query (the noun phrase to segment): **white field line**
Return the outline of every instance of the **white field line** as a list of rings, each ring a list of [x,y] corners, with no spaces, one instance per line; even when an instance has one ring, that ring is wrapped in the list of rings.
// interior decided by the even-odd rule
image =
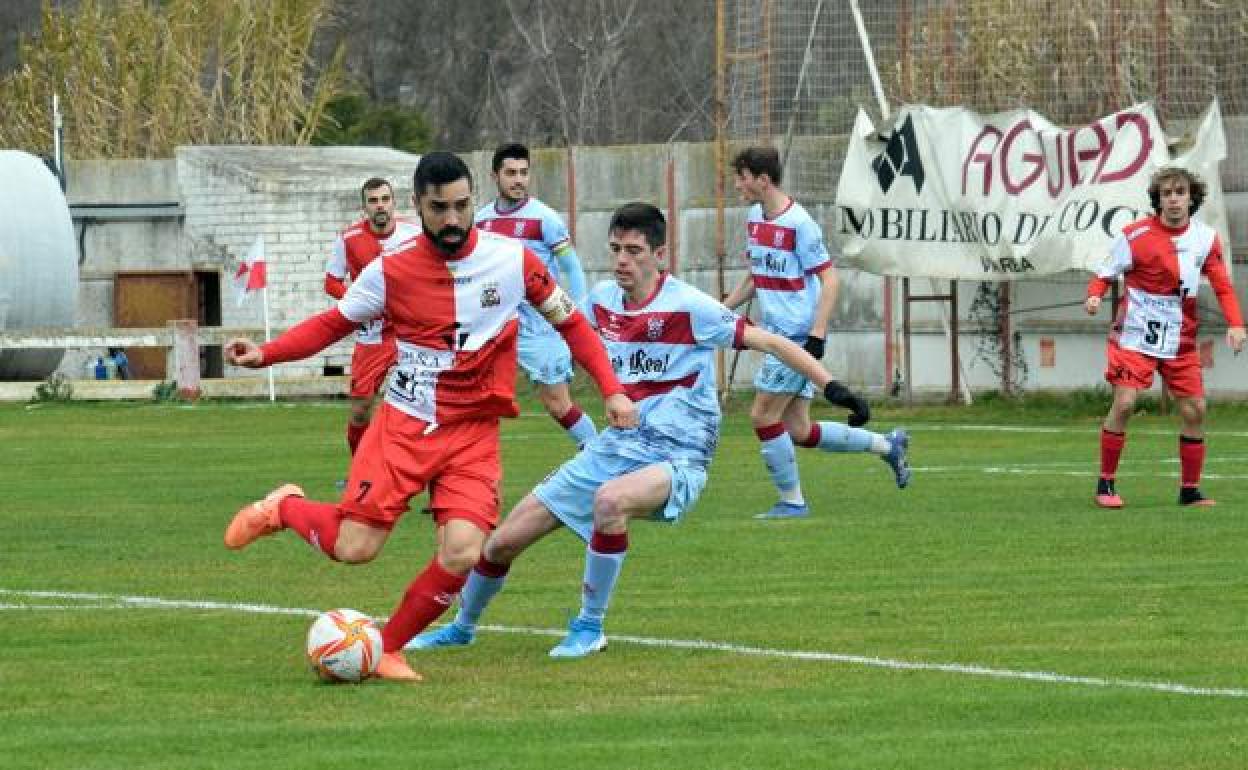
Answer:
[[[714,641],[669,639],[624,635],[610,635],[610,641],[659,648],[713,651],[746,656],[824,662],[895,670],[936,672],[961,675],[1109,688],[1135,689],[1191,696],[1248,699],[1248,688],[1200,687],[1168,682],[1068,675],[1053,672],[1004,669],[973,664],[920,662],[841,653],[776,649]],[[134,609],[139,608],[212,610],[315,617],[321,610],[301,608],[288,608],[262,604],[170,599],[91,593],[0,589],[0,595],[38,600],[78,600],[81,604],[41,602],[27,603],[16,602],[0,603],[0,610]],[[532,636],[562,637],[566,630],[484,625],[480,630]]]

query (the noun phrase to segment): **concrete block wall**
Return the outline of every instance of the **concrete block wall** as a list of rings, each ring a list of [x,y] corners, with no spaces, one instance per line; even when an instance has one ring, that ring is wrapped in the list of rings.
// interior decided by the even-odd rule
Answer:
[[[367,176],[385,176],[393,181],[401,215],[417,216],[410,204],[410,178],[418,157],[384,148],[180,147],[175,160],[79,163],[71,166],[70,202],[182,202],[185,222],[112,223],[87,230],[80,316],[84,324],[107,325],[111,320],[111,274],[118,269],[168,268],[222,271],[222,322],[228,326],[259,326],[263,321],[258,297],[237,308],[229,276],[256,236],[264,235],[268,259],[271,319],[275,332],[331,305],[322,290],[323,267],[335,234],[360,216],[358,187]],[[611,211],[627,201],[646,200],[667,211],[676,208],[677,274],[714,295],[718,294],[715,195],[715,147],[711,143],[579,148],[571,154],[576,179],[568,179],[569,152],[560,148],[535,151],[532,193],[567,215],[570,181],[575,185],[577,247],[591,282],[611,278],[605,235]],[[1080,387],[1100,384],[1106,317],[1089,321],[1078,307],[1086,276],[1074,273],[1012,285],[1014,309],[1047,308],[1014,316],[1030,374],[1026,387]],[[837,330],[824,363],[834,374],[860,386],[883,387],[893,379],[884,367],[882,278],[842,265],[840,291],[833,326]],[[930,303],[911,306],[915,325],[912,373],[918,391],[949,388],[948,342],[940,331],[940,309]],[[1248,119],[1227,117],[1229,152],[1223,175],[1236,253],[1248,255]],[[730,290],[743,275],[744,208],[732,207],[725,216],[725,288]],[[988,363],[976,358],[980,337],[969,330],[960,344],[964,373],[973,388],[995,388],[999,384]],[[349,340],[305,362],[281,366],[279,377],[320,375],[327,366],[348,366]],[[1243,374],[1219,346],[1209,376],[1212,391],[1246,391]],[[488,171],[492,149],[463,154],[474,173],[478,206],[496,193]],[[797,170],[805,153],[834,157],[843,153],[843,139],[799,141],[789,167]],[[830,197],[809,196],[800,200],[823,225],[831,243],[838,217]],[[974,320],[968,312],[979,284],[970,281],[959,283],[959,316],[964,326]],[[749,383],[755,358],[746,354],[737,369],[737,383]],[[1041,344],[1056,350],[1056,367],[1041,366]],[[675,200],[670,200],[664,170],[673,163]],[[727,173],[724,191],[730,207],[737,200]],[[917,279],[913,291],[929,293],[928,281]],[[1210,338],[1222,334],[1217,323],[1207,325]],[[1248,285],[1248,274],[1237,270],[1238,286]],[[255,374],[231,369],[228,376]]]

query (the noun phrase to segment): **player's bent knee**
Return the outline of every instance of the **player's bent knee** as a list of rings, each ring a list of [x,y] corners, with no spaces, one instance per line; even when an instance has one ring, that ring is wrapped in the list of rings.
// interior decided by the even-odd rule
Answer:
[[[479,542],[469,543],[445,544],[438,549],[438,560],[448,571],[458,574],[465,574],[477,564],[482,554],[482,547]]]
[[[335,556],[339,561],[350,564],[362,564],[372,561],[380,551],[380,547],[371,543],[356,543],[339,541],[335,547]]]
[[[628,499],[627,492],[621,487],[608,483],[599,489],[595,495],[593,507],[594,528],[604,531],[614,531],[627,526],[628,512]]]

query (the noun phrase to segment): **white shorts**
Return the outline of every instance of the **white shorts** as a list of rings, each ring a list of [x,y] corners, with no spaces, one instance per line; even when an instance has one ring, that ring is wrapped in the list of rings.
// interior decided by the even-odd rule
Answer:
[[[667,471],[671,484],[671,492],[665,505],[651,514],[650,520],[675,523],[695,504],[706,483],[707,475],[706,468],[698,464],[658,459],[651,461],[635,459],[595,448],[592,443],[573,458],[565,463],[533,490],[534,495],[565,525],[588,543],[593,529],[593,502],[598,489],[608,481],[653,465],[661,466]]]

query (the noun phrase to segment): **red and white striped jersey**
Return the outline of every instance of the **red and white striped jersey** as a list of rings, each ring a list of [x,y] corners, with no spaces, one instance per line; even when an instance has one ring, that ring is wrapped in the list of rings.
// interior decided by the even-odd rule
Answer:
[[[1111,245],[1109,256],[1088,286],[1088,296],[1103,296],[1109,285],[1121,275],[1125,276],[1126,295],[1119,308],[1110,336],[1122,347],[1167,360],[1194,348],[1199,325],[1197,296],[1201,274],[1208,277],[1228,324],[1236,327],[1243,324],[1238,303],[1223,260],[1220,238],[1214,229],[1200,221],[1190,220],[1187,226],[1177,229],[1169,228],[1155,215],[1127,225]]]
[[[359,324],[385,315],[397,342],[398,358],[385,392],[386,401],[403,412],[435,425],[464,420],[518,415],[515,401],[517,309],[524,300],[539,307],[557,287],[555,281],[539,258],[518,241],[472,228],[464,246],[450,259],[422,234],[397,252],[389,253],[365,267],[337,307],[345,318]]]
[[[772,219],[766,218],[761,204],[752,204],[747,215],[747,251],[752,279],[762,312],[762,326],[768,330],[790,338],[800,338],[807,335],[813,323],[821,287],[816,275],[835,266],[824,244],[822,230],[802,206],[791,200],[789,205]]]
[[[368,219],[362,219],[349,226],[336,238],[326,265],[326,273],[344,281],[349,276],[352,281],[356,280],[363,269],[383,252],[395,250],[407,241],[421,234],[422,229],[419,223],[405,218],[395,217],[393,230],[387,235],[379,236],[372,231]]]
[[[422,233],[422,228],[418,222],[396,217],[394,221],[394,226],[389,234],[379,236],[373,232],[368,219],[362,219],[352,224],[336,238],[326,265],[326,274],[336,279],[339,283],[333,294],[340,297],[343,290],[341,285],[349,275],[352,281],[357,280],[362,270],[382,253],[395,250]],[[383,332],[382,319],[377,320],[361,327],[356,334],[356,342],[360,344],[377,344],[382,342]]]

